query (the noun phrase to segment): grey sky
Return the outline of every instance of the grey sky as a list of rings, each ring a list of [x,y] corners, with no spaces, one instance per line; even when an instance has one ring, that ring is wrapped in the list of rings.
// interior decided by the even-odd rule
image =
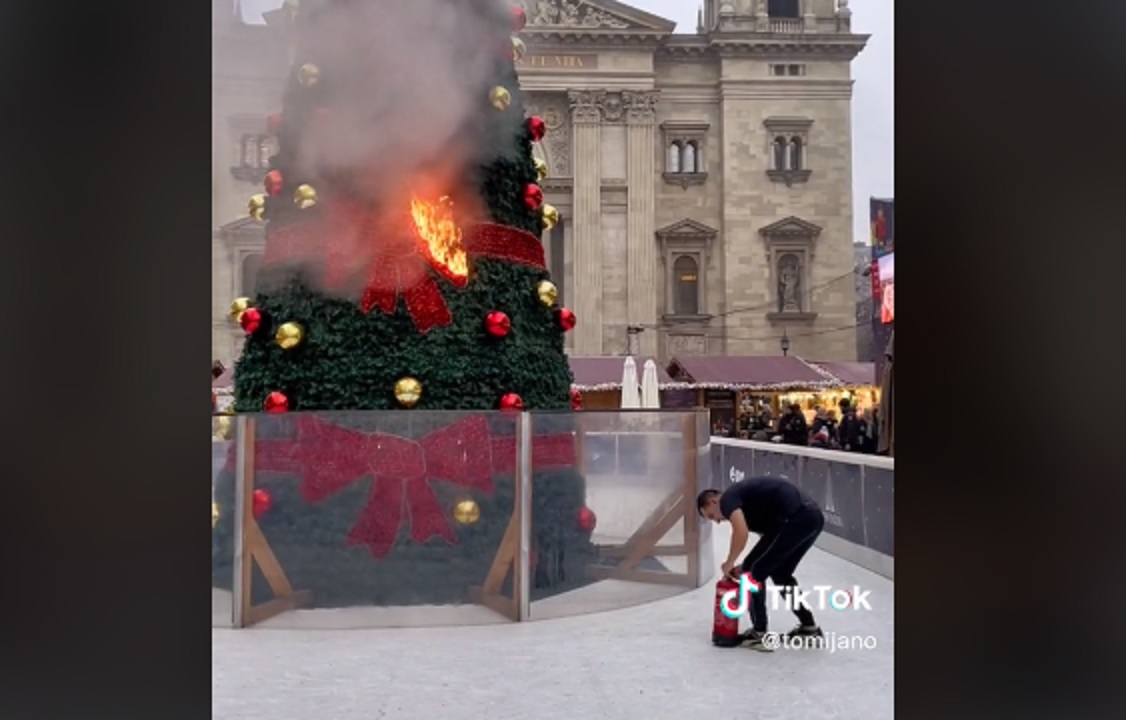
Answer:
[[[853,144],[854,241],[868,241],[868,197],[894,197],[894,25],[893,0],[851,0],[853,32],[872,35],[869,44],[853,63],[854,95],[852,103]],[[698,3],[692,0],[625,0],[629,4],[677,22],[677,32],[695,33]],[[261,12],[281,6],[282,0],[242,0],[243,16],[250,22],[261,22]]]

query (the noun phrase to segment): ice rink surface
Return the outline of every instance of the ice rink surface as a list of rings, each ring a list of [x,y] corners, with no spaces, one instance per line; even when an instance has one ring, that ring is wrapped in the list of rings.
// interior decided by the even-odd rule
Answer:
[[[348,630],[213,629],[213,717],[219,720],[372,720],[380,718],[411,720],[568,720],[583,719],[725,720],[739,718],[803,720],[883,720],[893,718],[894,582],[814,548],[802,562],[796,575],[804,587],[818,585],[869,590],[872,609],[817,612],[820,625],[839,647],[760,653],[743,648],[721,649],[710,645],[714,584],[692,592],[629,609],[527,623],[410,629]],[[785,632],[797,622],[789,611],[773,611],[770,630]],[[722,527],[715,537],[716,573],[730,537]]]

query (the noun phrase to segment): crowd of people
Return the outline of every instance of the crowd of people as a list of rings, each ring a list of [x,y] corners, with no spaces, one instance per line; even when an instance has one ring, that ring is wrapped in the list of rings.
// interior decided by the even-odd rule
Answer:
[[[784,413],[775,419],[769,406],[763,407],[759,413],[752,416],[746,426],[735,433],[720,420],[713,425],[713,435],[763,441],[771,441],[785,444],[870,454],[876,454],[879,443],[879,429],[878,408],[866,408],[857,412],[848,399],[841,399],[838,409],[815,406],[812,421],[808,421],[799,404],[791,404]]]

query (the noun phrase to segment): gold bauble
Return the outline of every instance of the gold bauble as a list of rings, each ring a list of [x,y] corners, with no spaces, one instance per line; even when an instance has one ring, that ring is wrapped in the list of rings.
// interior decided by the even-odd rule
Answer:
[[[266,198],[265,194],[256,194],[249,199],[248,204],[248,212],[249,216],[256,220],[261,221],[264,217]]]
[[[466,499],[458,502],[455,506],[453,512],[453,516],[456,522],[463,525],[467,525],[475,523],[480,519],[480,509],[478,504],[474,500]]]
[[[519,62],[525,55],[527,49],[525,43],[519,38],[514,36],[511,38],[513,59],[515,62]]]
[[[489,101],[493,108],[499,111],[505,111],[511,104],[512,100],[511,95],[508,90],[500,86],[496,86],[489,92]]]
[[[212,504],[212,528],[214,529],[216,526],[220,515],[218,503],[214,502]]]
[[[410,377],[405,377],[396,382],[394,389],[394,394],[398,402],[406,408],[410,408],[417,404],[421,397],[422,391],[422,385],[417,379]]]
[[[304,329],[300,324],[293,322],[286,322],[279,327],[275,336],[276,343],[283,349],[288,350],[294,348],[302,342],[304,334]]]
[[[549,230],[553,229],[560,219],[558,210],[552,205],[546,203],[542,205],[541,214],[542,226],[545,230]]]
[[[553,307],[557,301],[558,297],[558,290],[555,284],[547,280],[543,280],[538,283],[536,289],[537,295],[541,303],[548,307]]]
[[[315,84],[320,79],[320,69],[315,65],[310,63],[306,63],[299,68],[298,73],[298,82],[304,87],[309,87]]]
[[[317,191],[310,185],[306,184],[302,184],[295,189],[294,198],[294,202],[299,208],[304,209],[314,206],[317,202]]]
[[[535,168],[537,175],[537,182],[541,183],[548,177],[549,171],[546,161],[541,158],[535,158],[534,161]]]
[[[215,418],[215,426],[214,437],[220,440],[225,440],[229,439],[232,422],[231,416],[224,414],[225,415],[220,415]]]
[[[230,307],[230,318],[237,323],[241,318],[242,313],[244,312],[252,306],[252,301],[246,297],[240,297],[233,301]]]

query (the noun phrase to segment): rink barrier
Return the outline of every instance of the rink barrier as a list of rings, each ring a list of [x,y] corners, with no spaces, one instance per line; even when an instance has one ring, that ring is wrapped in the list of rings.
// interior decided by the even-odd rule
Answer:
[[[754,476],[782,477],[798,485],[820,505],[826,518],[825,528],[816,544],[819,548],[890,579],[894,579],[894,460],[886,457],[786,445],[776,443],[712,437],[710,458],[712,465],[712,476],[721,490],[740,480]]]

